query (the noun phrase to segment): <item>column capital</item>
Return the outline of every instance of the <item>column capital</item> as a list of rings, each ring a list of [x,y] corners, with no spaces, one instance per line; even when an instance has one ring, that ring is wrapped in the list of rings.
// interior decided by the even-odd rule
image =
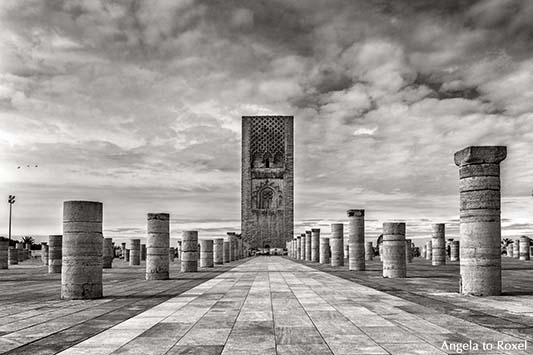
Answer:
[[[507,152],[506,146],[470,146],[459,151],[454,154],[454,161],[457,166],[460,166],[474,164],[498,164],[506,158]]]

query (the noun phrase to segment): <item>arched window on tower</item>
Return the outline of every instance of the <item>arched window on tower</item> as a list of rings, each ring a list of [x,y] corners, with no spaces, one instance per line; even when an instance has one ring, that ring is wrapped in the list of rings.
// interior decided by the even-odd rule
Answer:
[[[262,189],[259,194],[259,208],[262,209],[269,209],[273,207],[273,203],[274,193],[273,189],[269,187],[265,187],[267,188]]]
[[[266,168],[271,168],[272,161],[272,157],[270,153],[269,152],[265,152],[263,156],[263,167]]]

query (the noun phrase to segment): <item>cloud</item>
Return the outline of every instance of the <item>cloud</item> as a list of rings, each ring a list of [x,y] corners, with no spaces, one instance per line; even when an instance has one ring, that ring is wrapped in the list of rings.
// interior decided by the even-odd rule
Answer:
[[[4,1],[0,6],[0,181],[5,195],[15,191],[27,201],[17,206],[25,216],[42,215],[35,228],[56,229],[59,201],[73,197],[105,200],[108,228],[141,228],[146,210],[167,209],[180,220],[191,220],[213,233],[211,228],[238,228],[240,181],[240,116],[259,114],[294,114],[295,118],[297,228],[308,228],[310,219],[320,224],[342,219],[347,208],[366,207],[374,222],[368,226],[375,235],[383,219],[409,219],[419,235],[425,234],[422,219],[438,219],[453,222],[457,215],[457,170],[452,161],[453,153],[469,145],[507,144],[509,155],[502,165],[502,193],[511,201],[502,211],[513,216],[504,229],[513,234],[523,217],[519,208],[531,191],[533,125],[532,114],[533,70],[530,20],[533,8],[529,1],[380,1],[322,2],[278,1],[266,4],[257,0],[245,3],[185,1],[142,1],[103,2],[95,1]],[[17,165],[38,161],[39,170],[18,172]],[[210,228],[210,218],[232,221]],[[30,219],[18,222],[30,227]],[[127,231],[116,229],[116,236]]]

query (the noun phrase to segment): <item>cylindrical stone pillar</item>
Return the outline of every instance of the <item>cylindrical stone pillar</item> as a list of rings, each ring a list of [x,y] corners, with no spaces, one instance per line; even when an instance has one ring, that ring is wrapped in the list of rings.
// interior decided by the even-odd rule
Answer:
[[[432,242],[431,240],[427,242],[426,243],[426,259],[431,261],[432,259],[432,254],[433,256],[432,249]]]
[[[145,261],[146,259],[147,252],[146,245],[147,244],[141,244],[141,261]]]
[[[382,259],[383,263],[383,277],[394,278],[404,278],[407,276],[406,267],[406,260],[405,223],[383,223],[383,255]]]
[[[130,253],[131,253],[130,249],[126,248],[125,251],[125,261],[129,263],[130,261]]]
[[[141,253],[141,248],[140,239],[131,239],[130,242],[130,266],[140,265]]]
[[[427,250],[427,246],[425,244],[422,249],[421,256],[421,258],[426,259]]]
[[[344,248],[343,237],[343,223],[336,223],[331,225],[330,247],[331,249],[331,266],[337,267],[344,265],[343,252]]]
[[[506,249],[506,253],[507,257],[508,257],[512,258],[513,256],[513,243],[509,243],[508,245],[507,243]]]
[[[9,261],[8,253],[9,245],[9,240],[6,238],[0,237],[0,269],[8,269]]]
[[[305,239],[306,243],[305,254],[305,260],[307,261],[311,261],[311,250],[312,232],[310,231],[305,231]]]
[[[319,263],[324,264],[328,264],[330,263],[330,259],[329,254],[330,253],[329,246],[329,238],[322,237],[320,238],[319,255]]]
[[[181,263],[182,246],[181,241],[178,241],[177,244],[177,250],[176,248],[177,257]]]
[[[23,244],[21,243],[16,243],[15,247],[16,247],[18,255],[18,261],[19,263],[24,261],[25,259]]]
[[[65,201],[63,205],[63,241],[61,280],[61,299],[88,299],[101,298],[103,294],[102,274],[103,264],[102,257],[103,239],[102,230],[103,206],[101,202],[85,201]]]
[[[459,261],[459,255],[460,245],[459,241],[453,240],[450,246],[450,261]]]
[[[311,232],[311,261],[315,262],[319,262],[319,254],[320,234],[320,229],[312,229]]]
[[[306,242],[307,242],[306,238],[305,233],[302,233],[300,237],[301,237],[301,253],[300,258],[301,260],[305,260],[306,252]]]
[[[432,265],[435,266],[444,265],[446,262],[445,239],[445,224],[440,223],[438,224],[432,224]]]
[[[8,259],[9,265],[17,265],[18,263],[18,250],[13,246],[9,246],[8,251]]]
[[[500,168],[499,163],[506,158],[506,146],[482,146],[480,147],[469,147],[455,153],[454,158],[455,164],[459,166],[460,184],[460,259],[461,293],[467,295],[492,296],[501,294],[501,232],[500,209]]]
[[[378,248],[380,261],[383,262],[383,242],[379,244]]]
[[[349,258],[349,270],[360,271],[365,271],[365,226],[364,222],[365,210],[361,209],[351,209],[347,211],[348,221],[348,242],[349,250],[348,254]]]
[[[169,258],[170,233],[169,220],[169,213],[147,213],[147,235],[146,246],[147,250],[146,267],[146,280],[165,280],[169,279],[169,269],[170,265]]]
[[[176,252],[174,247],[169,247],[169,262],[172,263],[175,261],[175,254]]]
[[[410,239],[406,239],[405,247],[406,249],[406,261],[407,263],[411,263],[412,261],[412,253],[411,246],[412,240]]]
[[[125,262],[126,260],[126,244],[127,243],[123,242],[121,244],[121,257]]]
[[[348,260],[346,261],[349,263],[350,250],[349,249],[349,242],[348,238],[343,238],[343,258]]]
[[[365,243],[365,260],[369,261],[372,260],[373,260],[374,255],[374,251],[373,246],[371,241]]]
[[[301,259],[302,251],[302,240],[301,236],[299,236],[295,239],[297,239],[297,252],[296,259],[299,260]]]
[[[526,236],[522,236],[520,237],[519,248],[519,259],[524,261],[526,260],[530,260],[530,239]]]
[[[230,261],[234,261],[236,260],[235,249],[235,242],[236,244],[235,237],[235,233],[233,232],[227,232],[228,239],[229,245],[229,255]]]
[[[42,242],[41,245],[41,260],[43,264],[43,265],[48,266],[49,254],[49,248],[47,243],[46,242]]]
[[[205,240],[200,240],[200,267],[204,267],[202,268],[209,267],[214,267],[213,260],[213,240],[209,239],[203,239]]]
[[[182,253],[181,268],[181,272],[198,272],[198,231],[184,231],[182,237]]]
[[[519,239],[515,239],[513,243],[513,258],[518,259],[519,259],[519,247],[520,241]]]
[[[62,265],[62,235],[49,235],[49,256],[48,273],[61,273]]]
[[[228,241],[224,241],[223,244],[223,263],[229,263],[230,261],[230,242]]]
[[[214,247],[214,264],[218,265],[223,264],[223,247],[224,239],[222,238],[215,238],[213,244],[214,244],[213,249]]]
[[[102,254],[103,264],[103,268],[112,268],[113,256],[114,251],[113,250],[112,238],[104,238],[103,241]]]

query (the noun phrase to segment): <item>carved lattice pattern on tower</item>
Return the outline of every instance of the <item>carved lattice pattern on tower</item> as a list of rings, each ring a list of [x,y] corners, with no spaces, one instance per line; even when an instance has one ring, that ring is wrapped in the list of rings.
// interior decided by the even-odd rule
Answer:
[[[283,162],[285,154],[285,143],[284,139],[285,125],[284,121],[282,117],[259,117],[251,119],[251,143],[250,152],[252,157],[251,162],[253,167],[266,168],[276,168],[283,167]]]

